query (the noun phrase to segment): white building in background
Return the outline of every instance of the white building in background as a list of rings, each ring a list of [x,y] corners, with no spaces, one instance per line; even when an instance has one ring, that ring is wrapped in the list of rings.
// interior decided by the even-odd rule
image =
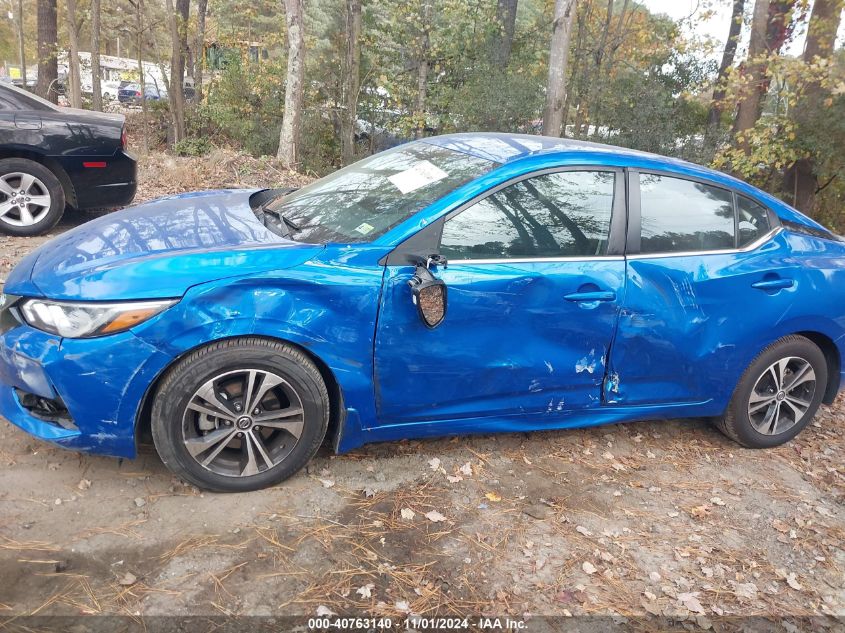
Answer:
[[[105,81],[138,80],[138,59],[111,56],[100,54],[100,71],[101,79]],[[169,73],[169,64],[158,64],[147,61],[142,61],[146,83],[155,85],[163,90],[167,85],[164,73]],[[92,85],[91,60],[91,52],[79,52],[81,82],[84,87]],[[58,75],[65,78],[68,74],[68,51],[61,51],[58,58]]]

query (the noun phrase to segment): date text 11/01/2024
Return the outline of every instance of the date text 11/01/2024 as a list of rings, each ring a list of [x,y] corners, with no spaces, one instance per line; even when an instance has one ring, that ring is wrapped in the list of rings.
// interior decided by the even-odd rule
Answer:
[[[436,617],[420,617],[414,616],[395,621],[389,618],[355,617],[325,617],[309,618],[307,626],[308,630],[326,631],[333,630],[381,630],[386,631],[396,628],[400,630],[427,631],[491,630],[523,631],[527,629],[527,624],[525,620],[506,617],[480,617],[476,618]]]

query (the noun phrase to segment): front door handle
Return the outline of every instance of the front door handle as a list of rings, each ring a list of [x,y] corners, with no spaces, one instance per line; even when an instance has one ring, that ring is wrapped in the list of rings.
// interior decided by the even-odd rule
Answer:
[[[787,278],[774,278],[772,279],[766,279],[753,283],[751,287],[758,289],[770,291],[783,289],[792,288],[795,284],[794,280]]]
[[[563,296],[567,301],[580,302],[614,301],[616,298],[616,293],[612,291],[588,291],[584,292],[575,292]]]

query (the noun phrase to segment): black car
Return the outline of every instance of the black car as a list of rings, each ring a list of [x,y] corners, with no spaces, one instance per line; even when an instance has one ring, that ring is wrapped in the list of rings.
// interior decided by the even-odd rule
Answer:
[[[0,85],[0,232],[16,235],[36,235],[48,231],[60,220],[67,205],[77,209],[105,209],[124,206],[133,200],[136,190],[136,158],[126,150],[125,119],[123,115],[96,112],[59,107],[24,90],[4,83]]]

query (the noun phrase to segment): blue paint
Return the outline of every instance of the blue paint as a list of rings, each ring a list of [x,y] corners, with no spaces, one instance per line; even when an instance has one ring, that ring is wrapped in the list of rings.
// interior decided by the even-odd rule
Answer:
[[[767,205],[781,219],[817,229],[819,225],[774,198],[728,176],[676,160],[606,146],[515,135],[463,134],[424,140],[497,162],[500,166],[448,194],[367,244],[303,244],[280,237],[259,223],[248,204],[251,191],[231,190],[167,197],[100,218],[61,235],[25,258],[10,274],[4,291],[11,295],[68,300],[180,299],[173,307],[127,332],[90,339],[61,339],[19,323],[0,331],[0,414],[29,433],[68,448],[126,457],[135,456],[135,435],[145,397],[168,367],[188,352],[212,341],[253,334],[289,341],[319,360],[339,386],[345,410],[338,446],[342,452],[367,442],[467,433],[568,428],[637,420],[721,415],[741,374],[753,357],[770,342],[793,332],[812,332],[829,338],[845,354],[845,244],[784,229],[750,252],[666,257],[616,257],[583,261],[482,263],[457,262],[433,272],[448,285],[448,317],[431,331],[420,322],[407,285],[414,266],[383,263],[395,248],[486,190],[516,176],[567,165],[654,169],[728,186]],[[64,401],[78,429],[64,429],[31,415],[19,402],[14,388]],[[754,288],[767,274],[794,281],[787,287]]]

